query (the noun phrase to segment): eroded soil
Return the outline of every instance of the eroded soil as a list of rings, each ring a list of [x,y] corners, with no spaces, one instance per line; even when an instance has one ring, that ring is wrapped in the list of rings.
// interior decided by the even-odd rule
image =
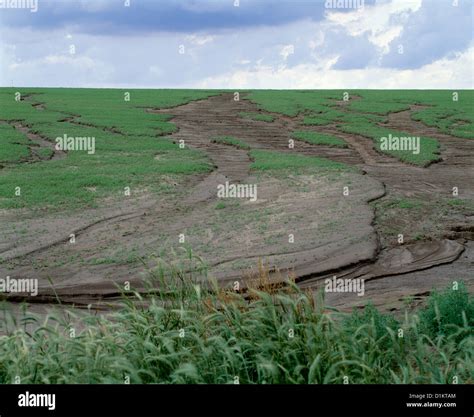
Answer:
[[[454,280],[464,280],[472,290],[474,286],[472,274],[474,255],[472,240],[474,214],[469,205],[474,198],[474,142],[443,134],[410,119],[410,110],[389,115],[388,127],[438,139],[441,144],[441,162],[422,168],[403,163],[375,151],[371,139],[341,132],[335,126],[313,127],[319,131],[333,134],[347,141],[349,148],[318,146],[296,141],[293,150],[287,146],[293,129],[298,129],[301,119],[274,114],[275,121],[271,123],[240,118],[239,112],[258,112],[257,107],[248,100],[234,101],[232,94],[224,94],[170,109],[145,111],[171,114],[179,130],[171,138],[204,151],[215,166],[213,173],[193,177],[174,184],[176,192],[164,199],[145,194],[133,198],[109,199],[98,209],[40,215],[11,210],[0,213],[0,275],[15,278],[39,278],[40,295],[28,301],[54,302],[58,295],[63,302],[97,305],[118,295],[118,287],[129,281],[138,289],[158,256],[171,260],[183,245],[207,261],[209,274],[225,284],[249,275],[259,262],[265,262],[275,280],[290,273],[303,287],[319,289],[326,279],[333,276],[365,279],[365,295],[335,293],[326,295],[327,302],[344,310],[364,304],[370,299],[383,309],[400,310],[408,300],[421,301],[433,287],[444,287]],[[354,172],[335,172],[323,175],[298,175],[282,176],[257,173],[251,170],[251,160],[247,151],[211,142],[213,136],[234,136],[254,148],[326,157],[355,167]],[[222,200],[217,199],[217,185],[224,182],[258,184],[258,198],[256,202],[240,199]],[[376,204],[405,198],[427,202],[418,209],[392,208],[381,216]],[[452,196],[452,187],[458,187],[462,205],[447,208],[438,201]],[[404,243],[400,244],[397,239],[399,234],[404,234]],[[343,187],[349,187],[349,196],[343,195]],[[75,244],[70,243],[71,233],[75,235]],[[423,226],[421,238],[415,233]],[[184,244],[178,240],[184,235]]]

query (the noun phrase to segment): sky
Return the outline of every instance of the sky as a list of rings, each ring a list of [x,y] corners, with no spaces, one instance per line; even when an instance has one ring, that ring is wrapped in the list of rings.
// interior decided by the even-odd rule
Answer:
[[[0,0],[0,86],[35,87],[159,88],[292,89],[370,88],[391,89],[450,89],[473,88],[474,81],[473,0]]]

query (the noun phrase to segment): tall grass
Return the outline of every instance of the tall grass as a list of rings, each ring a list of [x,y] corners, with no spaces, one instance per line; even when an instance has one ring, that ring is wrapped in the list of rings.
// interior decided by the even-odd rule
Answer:
[[[146,297],[137,293],[124,295],[121,309],[106,315],[56,313],[42,318],[28,314],[16,324],[14,317],[5,313],[0,340],[0,383],[12,383],[18,376],[22,383],[173,383],[265,383],[269,384],[412,383],[473,383],[474,355],[473,316],[473,300],[462,285],[456,291],[449,289],[430,298],[427,308],[418,314],[406,313],[402,320],[381,313],[372,306],[350,314],[325,309],[322,298],[301,290],[290,280],[281,288],[249,282],[246,291],[220,288],[214,283],[206,284],[204,267],[191,254],[186,265],[159,263],[152,272]],[[74,338],[70,328],[77,329]]]

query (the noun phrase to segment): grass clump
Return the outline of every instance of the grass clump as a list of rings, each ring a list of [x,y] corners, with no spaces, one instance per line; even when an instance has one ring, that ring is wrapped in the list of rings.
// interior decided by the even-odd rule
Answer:
[[[215,209],[220,210],[226,208],[226,206],[225,202],[221,201],[220,201],[216,204]]]
[[[303,120],[303,125],[314,126],[323,126],[331,124],[334,121],[315,116],[305,116]]]
[[[233,383],[237,378],[241,384],[270,383],[308,384],[312,383],[341,384],[346,376],[350,383],[451,383],[455,375],[460,383],[473,383],[474,352],[472,299],[462,285],[454,295],[450,290],[434,295],[428,302],[428,307],[419,314],[407,313],[403,320],[381,313],[372,306],[352,314],[326,310],[322,298],[299,289],[290,279],[281,287],[261,284],[262,280],[248,283],[247,290],[238,292],[230,288],[219,288],[215,282],[206,279],[206,269],[202,261],[191,255],[185,260],[166,264],[160,261],[152,271],[150,281],[142,293],[125,294],[120,309],[107,315],[77,314],[53,314],[45,319],[29,314],[17,322],[5,312],[0,335],[0,383],[10,383],[19,375],[23,383],[123,383],[128,376],[131,383]],[[76,330],[75,338],[69,335],[73,326]]]
[[[420,317],[424,332],[432,338],[439,337],[444,337],[453,335],[458,336],[461,340],[466,335],[474,335],[474,299],[469,296],[464,283],[460,283],[454,282],[452,287],[440,292],[436,291],[432,294],[425,309],[421,312]]]
[[[248,150],[250,150],[250,146],[244,142],[231,136],[220,136],[216,137],[212,137],[211,142],[214,143],[223,144],[233,146],[239,149]]]
[[[384,201],[384,204],[380,203],[380,206],[383,206],[383,211],[391,208],[400,209],[419,209],[423,207],[423,201],[418,199],[410,198],[394,198],[389,200]]]
[[[345,141],[337,137],[331,135],[323,134],[317,132],[307,131],[296,131],[292,133],[292,138],[299,140],[312,144],[319,145],[326,145],[330,146],[343,148],[347,148],[347,145]]]

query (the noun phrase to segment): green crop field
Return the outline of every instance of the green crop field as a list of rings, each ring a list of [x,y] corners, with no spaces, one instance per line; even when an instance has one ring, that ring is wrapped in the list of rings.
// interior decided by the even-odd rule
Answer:
[[[210,170],[208,160],[198,151],[180,148],[165,136],[176,130],[175,124],[168,122],[169,116],[165,114],[154,114],[146,112],[147,108],[156,109],[170,107],[205,98],[217,93],[203,91],[171,90],[155,91],[133,90],[129,92],[132,101],[126,101],[125,93],[117,90],[95,90],[31,89],[23,92],[23,101],[15,101],[16,90],[0,89],[0,120],[7,122],[22,121],[31,132],[39,135],[54,144],[55,138],[65,135],[72,137],[95,137],[97,150],[93,156],[83,152],[70,152],[65,159],[44,161],[32,164],[20,163],[27,160],[32,148],[27,146],[29,139],[6,124],[0,125],[5,134],[1,136],[2,146],[0,153],[0,164],[4,164],[0,186],[0,207],[11,208],[38,206],[58,207],[92,205],[96,200],[121,191],[126,187],[150,187],[159,193],[167,189],[161,185],[162,176],[171,175],[193,174]],[[41,102],[45,110],[39,110],[32,105]],[[21,188],[21,196],[14,196],[16,186]],[[41,152],[49,153],[49,149],[42,149]],[[155,156],[161,156],[158,163]]]
[[[27,89],[18,92],[22,95],[20,101],[15,100],[17,89],[3,88],[0,92],[2,146],[0,152],[0,164],[4,165],[0,187],[0,208],[15,208],[47,205],[57,207],[95,204],[97,198],[120,192],[126,186],[140,187],[146,184],[161,193],[160,176],[192,174],[209,170],[209,162],[201,152],[187,148],[181,149],[166,137],[176,131],[176,125],[169,121],[170,114],[146,111],[168,108],[219,94],[219,91],[175,90],[133,90],[129,91],[82,89]],[[411,104],[418,106],[411,115],[413,119],[438,128],[441,132],[468,139],[474,138],[472,104],[474,100],[472,91],[460,91],[457,101],[453,101],[452,93],[447,91],[378,91],[356,90],[348,92],[348,106],[337,106],[335,102],[343,100],[345,91],[324,90],[320,91],[252,91],[245,97],[266,113],[239,112],[240,117],[272,122],[277,114],[294,117],[303,115],[302,126],[322,126],[334,123],[340,131],[373,138],[375,149],[408,163],[424,166],[439,159],[439,140],[421,136],[420,153],[415,154],[401,150],[385,150],[380,148],[380,138],[386,136],[412,136],[410,131],[399,131],[384,127],[388,113],[409,109]],[[21,121],[32,132],[53,143],[56,137],[65,136],[96,137],[97,149],[95,156],[78,152],[68,154],[65,159],[48,161],[52,150],[33,148],[27,137],[13,128],[13,121]],[[317,133],[295,133],[297,139],[336,146],[346,146],[342,140]],[[35,152],[42,161],[32,164],[24,163]],[[14,195],[15,186],[23,190],[21,196]],[[154,158],[160,156],[158,164]]]
[[[28,146],[30,142],[25,136],[20,133],[16,131],[14,127],[4,124],[0,124],[0,136],[2,141],[0,151],[0,162],[11,162],[9,163],[19,162],[26,159],[30,154]]]
[[[418,165],[425,166],[432,162],[439,160],[439,144],[436,139],[425,137],[420,137],[420,152],[416,154],[409,152],[398,150],[381,150],[381,139],[386,138],[390,135],[397,137],[410,137],[410,133],[397,131],[374,125],[370,123],[351,123],[340,127],[343,132],[353,133],[373,139],[375,148],[379,151],[395,157],[401,161],[411,163]]]
[[[430,126],[435,126],[445,133],[464,138],[474,139],[474,97],[472,91],[460,91],[456,97],[449,91],[425,91],[421,92],[400,90],[384,91],[355,90],[347,92],[341,90],[337,91],[325,90],[319,92],[305,91],[280,92],[276,91],[260,91],[252,92],[249,97],[260,109],[289,116],[304,115],[304,125],[326,125],[332,122],[337,123],[342,131],[359,134],[374,139],[374,146],[380,150],[379,142],[380,138],[392,132],[393,136],[410,136],[409,132],[393,132],[389,130],[383,130],[383,125],[386,120],[383,116],[393,113],[411,109],[409,105],[416,105],[417,109],[413,113],[413,120],[421,121]],[[384,150],[380,151],[404,161],[419,165],[426,165],[439,159],[438,142],[435,138],[422,138],[421,154],[417,155],[396,151]],[[349,104],[343,111],[335,109],[334,100],[343,100],[346,93]]]

